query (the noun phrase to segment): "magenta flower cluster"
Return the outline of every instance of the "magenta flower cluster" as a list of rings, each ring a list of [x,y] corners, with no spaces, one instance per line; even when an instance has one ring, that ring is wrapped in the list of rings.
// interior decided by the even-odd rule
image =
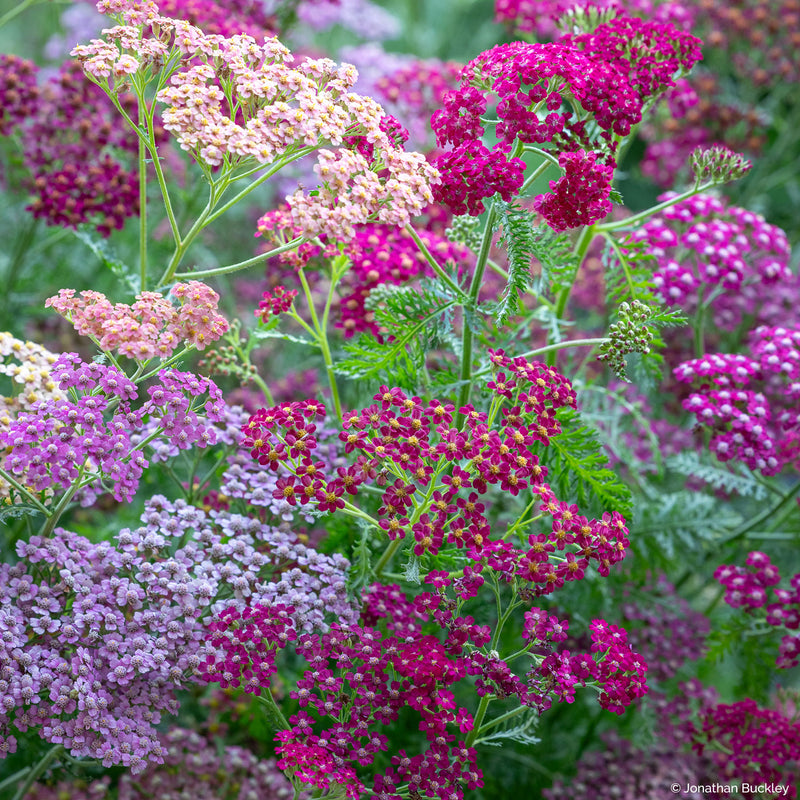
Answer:
[[[38,95],[38,90],[36,82],[36,76],[38,69],[34,63],[13,54],[0,54],[0,136],[9,136],[13,129],[34,112]]]
[[[344,245],[343,253],[352,263],[341,283],[342,290],[339,302],[339,317],[335,326],[342,328],[347,338],[360,331],[369,331],[375,335],[381,333],[374,321],[374,314],[364,306],[373,288],[382,285],[402,285],[420,277],[433,275],[430,266],[406,229],[395,226],[372,223],[356,227],[354,237]],[[314,262],[317,258],[339,255],[339,244],[329,237],[319,237],[320,244],[305,242],[296,250],[280,255],[281,262],[299,268]],[[462,263],[468,256],[467,249],[427,230],[418,230],[417,234],[439,265]],[[259,219],[257,236],[263,235],[276,244],[282,243],[287,235],[298,236],[302,231],[292,226],[291,219],[284,209],[279,208],[268,212]]]
[[[126,219],[139,211],[138,174],[125,163],[125,154],[134,155],[138,147],[136,136],[129,130],[107,96],[86,78],[78,63],[69,61],[39,90],[35,104],[25,118],[17,117],[18,131],[22,141],[25,164],[30,173],[30,187],[34,198],[28,210],[51,225],[74,227],[81,223],[91,223],[105,236],[122,227]],[[135,116],[135,103],[129,95],[121,95],[120,102],[126,112]],[[159,131],[158,140],[163,140],[163,131]]]
[[[485,650],[491,639],[490,627],[477,625],[472,617],[458,615],[463,602],[475,596],[484,579],[467,566],[462,578],[452,579],[444,572],[430,572],[425,581],[431,589],[409,600],[396,585],[372,585],[365,594],[363,625],[333,626],[327,633],[297,636],[291,625],[290,608],[258,606],[243,613],[226,610],[213,626],[224,654],[210,663],[204,675],[208,680],[245,685],[250,692],[269,685],[278,651],[290,645],[310,664],[291,692],[301,709],[289,719],[290,728],[277,732],[279,766],[303,782],[327,791],[338,785],[348,797],[358,798],[364,790],[356,765],[371,766],[376,753],[390,749],[384,727],[396,720],[402,708],[411,708],[419,714],[419,728],[429,742],[427,751],[413,756],[400,749],[392,758],[392,766],[374,778],[372,792],[386,800],[396,800],[401,784],[409,784],[418,792],[449,800],[464,797],[463,789],[482,786],[482,775],[475,763],[475,749],[465,746],[451,729],[467,734],[476,725],[471,713],[457,705],[451,686],[473,675],[478,696],[517,697],[523,705],[549,709],[552,698],[572,702],[576,685],[591,684],[600,688],[600,704],[617,712],[645,693],[645,665],[626,644],[625,632],[598,619],[592,623],[592,654],[559,653],[539,658],[540,663],[522,681],[495,652]],[[530,646],[550,650],[566,637],[567,624],[535,608],[526,614],[525,634]],[[422,632],[429,620],[437,623],[445,638]],[[447,587],[455,589],[455,600],[448,597]]]
[[[761,326],[750,333],[750,349],[755,359],[742,354],[713,354],[681,363],[674,371],[675,377],[682,383],[694,383],[697,388],[683,402],[684,409],[696,415],[698,422],[713,430],[709,447],[721,461],[737,459],[767,475],[775,474],[787,465],[795,463],[800,455],[800,419],[796,407],[796,399],[800,390],[800,329]]]
[[[795,281],[789,266],[790,246],[785,232],[766,222],[761,215],[727,204],[724,200],[706,195],[698,195],[677,203],[646,222],[631,234],[632,241],[643,244],[646,253],[653,256],[657,265],[654,271],[655,282],[664,301],[693,313],[701,303],[710,307],[715,325],[725,330],[733,330],[741,324],[743,318],[752,316],[768,321],[766,315],[774,304],[775,286],[793,285]],[[673,196],[666,193],[658,199],[666,200]]]
[[[277,481],[274,496],[292,505],[309,505],[325,513],[348,508],[363,483],[375,483],[383,489],[377,522],[391,540],[409,538],[417,555],[435,555],[446,546],[462,547],[473,562],[486,562],[506,580],[521,579],[531,583],[535,594],[547,594],[569,581],[582,579],[590,562],[595,560],[602,575],[623,558],[628,542],[624,518],[616,512],[592,521],[581,515],[576,506],[559,501],[545,481],[546,471],[529,448],[536,441],[546,444],[561,431],[555,412],[560,407],[574,405],[575,395],[569,383],[556,370],[522,358],[511,359],[499,350],[491,355],[498,374],[487,386],[501,408],[502,424],[499,431],[487,424],[489,416],[469,406],[460,410],[467,420],[464,430],[453,425],[455,406],[435,400],[426,405],[396,388],[382,387],[369,408],[344,414],[344,430],[339,434],[346,454],[355,454],[356,462],[329,475],[314,457],[316,420],[324,417],[324,406],[314,401],[299,401],[257,411],[246,427],[244,446],[251,449],[253,457],[271,470],[284,469],[289,475]],[[529,487],[539,497],[542,513],[553,518],[551,531],[530,534],[522,550],[503,538],[494,538],[480,497],[491,485],[515,495]]]
[[[734,565],[721,565],[713,575],[725,588],[725,602],[733,608],[743,608],[750,614],[759,609],[764,609],[765,615],[764,619],[767,624],[788,632],[781,638],[776,667],[781,668],[790,668],[800,663],[800,636],[797,632],[800,627],[800,573],[790,579],[790,589],[778,588],[781,578],[779,570],[764,552],[752,551],[746,558],[746,567]],[[771,599],[768,592],[772,593]]]
[[[677,72],[686,71],[700,58],[699,40],[668,25],[618,17],[587,34],[571,35],[551,44],[526,44],[519,42],[497,46],[474,59],[462,70],[460,87],[444,97],[444,108],[434,113],[432,123],[440,147],[451,146],[436,162],[444,177],[435,191],[438,201],[447,203],[455,213],[480,214],[484,199],[498,192],[506,201],[522,187],[525,162],[509,155],[515,143],[538,145],[549,143],[553,154],[574,154],[559,166],[567,170],[567,181],[555,182],[553,195],[537,198],[537,208],[557,231],[595,222],[610,211],[609,193],[618,142],[641,120],[643,107],[661,92],[672,86]],[[482,119],[491,104],[496,121],[495,132],[499,140],[491,151],[481,141],[487,126]],[[589,119],[597,127],[594,133],[588,123]]]

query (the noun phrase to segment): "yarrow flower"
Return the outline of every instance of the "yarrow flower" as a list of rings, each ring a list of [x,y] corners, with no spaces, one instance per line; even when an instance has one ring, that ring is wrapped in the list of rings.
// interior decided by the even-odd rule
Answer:
[[[261,800],[285,800],[292,792],[291,784],[278,768],[274,759],[262,759],[246,748],[233,745],[223,745],[195,731],[172,726],[168,732],[159,734],[159,744],[164,761],[162,765],[151,764],[143,771],[135,775],[125,771],[119,778],[118,796],[124,800],[150,800],[154,797],[175,798],[182,794],[189,795],[196,800],[236,800],[250,796],[257,797]],[[63,800],[64,796],[76,800],[104,800],[108,797],[110,778],[106,776],[89,782],[82,778],[63,779],[51,786],[41,783],[35,783],[23,800]]]
[[[344,245],[342,252],[350,261],[350,267],[341,282],[342,291],[339,303],[340,317],[335,324],[344,330],[345,338],[365,330],[377,335],[381,334],[374,320],[374,312],[367,308],[371,291],[380,286],[403,285],[417,278],[433,274],[429,264],[408,231],[394,225],[371,224],[356,226],[354,238]],[[465,247],[450,242],[431,231],[417,230],[417,234],[433,257],[441,266],[463,262],[469,254]],[[284,209],[280,208],[266,213],[259,219],[257,236],[263,235],[276,244],[283,244],[288,237],[300,236],[301,230],[293,227],[289,216]],[[331,257],[339,254],[339,243],[327,237],[320,237],[320,244],[304,243],[296,250],[279,255],[281,262],[294,267],[304,266],[321,257]]]
[[[88,74],[114,94],[127,84],[129,75],[148,65],[165,63],[177,55],[181,60],[156,99],[165,105],[163,127],[175,136],[180,146],[208,169],[225,164],[229,168],[251,161],[281,167],[312,151],[319,151],[316,169],[321,185],[308,195],[299,189],[289,200],[293,222],[309,238],[324,233],[347,240],[354,235],[353,225],[373,221],[402,225],[433,200],[430,185],[438,180],[438,173],[419,153],[405,153],[386,129],[385,114],[378,102],[350,91],[358,77],[355,68],[325,59],[306,59],[291,68],[292,53],[274,37],[259,45],[254,38],[240,34],[227,38],[207,34],[188,23],[159,15],[153,2],[137,12],[113,3],[104,6],[107,11],[121,13],[127,24],[107,31],[105,37],[73,49]],[[369,153],[364,155],[347,140],[355,136],[370,144]]]
[[[785,465],[796,463],[800,457],[800,416],[797,412],[797,398],[800,393],[800,328],[760,326],[750,334],[750,349],[754,358],[741,354],[712,354],[680,364],[674,371],[679,382],[699,384],[699,388],[683,402],[684,409],[695,414],[699,422],[710,427],[713,432],[709,446],[720,460],[737,459],[767,475],[777,474]]]
[[[765,553],[755,551],[748,554],[745,567],[734,565],[721,565],[713,575],[725,589],[725,602],[734,609],[743,608],[747,614],[785,632],[781,639],[776,666],[780,669],[792,668],[800,662],[800,636],[797,632],[800,627],[800,573],[790,579],[790,589],[780,588],[781,576],[778,568]]]
[[[538,44],[512,43],[498,46],[481,54],[462,70],[460,87],[445,97],[444,108],[433,115],[432,123],[439,145],[453,147],[436,160],[445,178],[436,191],[437,199],[452,206],[455,213],[479,214],[483,209],[482,199],[500,191],[504,199],[522,187],[524,162],[507,156],[515,144],[549,144],[567,173],[566,180],[554,184],[554,194],[537,198],[549,223],[559,230],[596,221],[609,212],[608,198],[618,142],[641,120],[643,108],[674,83],[675,72],[688,70],[700,57],[699,40],[670,26],[619,17],[588,33],[566,36],[556,43]],[[484,170],[490,165],[502,174],[501,182],[485,182],[475,188],[452,169]],[[497,145],[490,151],[480,142],[486,128],[482,119],[491,103],[495,106]],[[578,119],[578,106],[596,123],[599,133],[590,136],[586,119]]]
[[[142,473],[148,462],[141,448],[133,443],[132,436],[148,420],[158,423],[152,438],[160,435],[179,449],[206,446],[215,442],[215,430],[205,422],[222,419],[222,399],[219,389],[210,380],[175,370],[162,370],[158,382],[147,389],[148,399],[139,406],[133,404],[138,398],[138,388],[117,367],[82,362],[76,353],[62,355],[52,364],[51,379],[64,394],[43,399],[30,410],[22,412],[4,429],[0,429],[0,444],[8,449],[2,459],[3,467],[38,492],[79,488],[99,481],[111,486],[116,499],[130,501],[136,492]]]
[[[162,713],[178,713],[175,691],[192,683],[216,648],[206,618],[232,606],[243,612],[250,603],[274,607],[292,603],[291,625],[298,631],[326,630],[328,614],[345,623],[357,620],[357,612],[346,597],[345,572],[349,564],[341,555],[325,556],[299,543],[295,537],[254,519],[224,512],[205,512],[182,501],[171,502],[159,495],[146,501],[141,528],[120,530],[113,542],[95,543],[59,527],[48,540],[37,536],[17,545],[18,565],[0,565],[0,680],[5,701],[0,708],[0,736],[35,728],[45,741],[62,744],[75,757],[99,758],[106,767],[121,764],[138,774],[150,763],[163,763],[165,753],[156,730]]]
[[[768,322],[770,314],[777,314],[782,301],[775,298],[774,285],[793,287],[796,282],[789,267],[790,245],[783,230],[767,223],[761,215],[728,204],[723,200],[712,196],[698,195],[673,205],[631,233],[631,240],[644,246],[644,252],[653,256],[657,265],[654,274],[656,284],[665,302],[693,312],[698,302],[709,306],[716,326],[730,331],[739,326],[744,316],[749,314]],[[665,200],[673,196],[668,193],[658,199]]]
[[[536,441],[546,444],[561,431],[555,411],[575,404],[575,394],[568,382],[553,369],[522,358],[512,359],[500,351],[490,353],[496,376],[486,387],[503,402],[501,430],[489,429],[486,415],[466,406],[459,411],[467,419],[464,430],[453,427],[454,406],[433,399],[427,406],[396,388],[381,386],[372,406],[344,414],[344,429],[339,435],[346,454],[354,454],[355,464],[337,469],[335,476],[315,462],[317,420],[324,417],[324,406],[313,401],[288,402],[254,413],[245,429],[244,447],[251,450],[252,457],[269,470],[283,470],[287,477],[277,480],[274,497],[297,507],[307,506],[331,513],[344,509],[363,483],[374,482],[383,489],[382,503],[377,513],[379,525],[391,540],[408,539],[416,555],[435,555],[445,547],[463,548],[472,562],[489,564],[504,580],[525,580],[534,595],[549,594],[569,581],[582,579],[591,560],[597,560],[600,575],[608,575],[612,565],[623,559],[628,542],[625,521],[617,512],[590,521],[574,507],[559,501],[545,481],[546,470],[529,448]],[[553,518],[551,532],[530,534],[520,548],[503,538],[493,539],[481,497],[492,485],[515,496],[529,487],[539,498],[542,513]],[[566,550],[565,559],[550,561],[554,551]],[[423,495],[428,498],[423,508],[416,499]]]
[[[0,54],[0,136],[9,136],[12,129],[29,117],[34,111],[39,92],[36,83],[36,76],[38,69],[34,63],[11,54]]]
[[[53,308],[70,322],[79,334],[91,337],[101,350],[112,351],[143,362],[157,357],[166,361],[180,344],[202,350],[210,343],[220,338],[228,329],[229,323],[218,311],[219,295],[208,286],[198,281],[174,284],[170,294],[181,302],[177,308],[164,296],[155,292],[144,292],[137,295],[135,304],[112,303],[101,293],[90,290],[81,292],[77,297],[73,289],[61,289],[58,294],[46,300],[45,306]]]

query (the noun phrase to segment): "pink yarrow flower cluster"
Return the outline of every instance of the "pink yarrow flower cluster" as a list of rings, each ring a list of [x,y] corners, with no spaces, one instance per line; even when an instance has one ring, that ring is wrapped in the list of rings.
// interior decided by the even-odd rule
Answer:
[[[750,351],[753,357],[742,354],[712,354],[680,364],[673,373],[680,382],[699,384],[699,390],[692,393],[682,404],[685,409],[695,414],[699,422],[710,427],[713,431],[710,447],[720,460],[739,459],[752,469],[758,469],[768,475],[776,474],[786,465],[796,463],[800,457],[800,415],[797,410],[797,400],[800,395],[800,328],[760,326],[750,333]]]
[[[141,362],[156,358],[167,360],[180,344],[202,350],[210,343],[220,338],[229,328],[228,322],[218,311],[219,295],[207,285],[198,281],[175,284],[170,293],[181,302],[176,308],[166,296],[156,292],[144,292],[137,296],[134,304],[113,303],[101,293],[90,290],[82,291],[77,297],[73,289],[63,289],[45,302],[45,307],[51,307],[73,324],[79,334],[91,337],[103,351],[113,351]]]
[[[800,627],[800,572],[790,579],[790,589],[778,587],[781,577],[778,567],[772,563],[768,555],[762,552],[755,551],[748,554],[745,567],[734,565],[721,565],[713,575],[725,588],[725,602],[733,608],[744,608],[747,613],[764,620],[767,624],[787,632],[781,638],[776,666],[784,669],[796,666],[800,663],[800,636],[797,632]],[[772,593],[771,599],[768,592]],[[762,608],[763,612],[757,613]]]

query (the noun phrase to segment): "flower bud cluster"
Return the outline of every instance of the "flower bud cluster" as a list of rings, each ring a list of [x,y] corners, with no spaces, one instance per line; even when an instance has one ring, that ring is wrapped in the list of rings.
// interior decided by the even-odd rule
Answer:
[[[752,163],[748,161],[740,154],[732,151],[723,145],[709,148],[698,147],[694,150],[691,157],[692,172],[697,185],[711,181],[717,184],[722,184],[742,178],[752,167]]]
[[[58,294],[47,299],[44,306],[53,308],[70,322],[79,334],[91,337],[102,351],[111,351],[144,362],[154,358],[167,360],[180,344],[202,350],[211,342],[220,338],[228,329],[229,323],[218,311],[219,295],[207,285],[198,281],[174,284],[170,294],[180,301],[178,308],[159,292],[145,292],[138,294],[134,304],[113,303],[103,294],[92,290],[82,291],[77,298],[73,289],[61,289]]]
[[[37,728],[45,741],[63,744],[73,756],[99,758],[107,766],[122,764],[139,773],[150,762],[163,763],[164,752],[155,728],[163,712],[178,713],[175,691],[189,684],[212,646],[205,617],[233,605],[241,611],[252,602],[271,607],[292,604],[292,623],[299,632],[325,628],[328,615],[347,623],[358,618],[346,595],[344,557],[318,554],[289,535],[253,519],[223,512],[206,513],[188,504],[155,496],[146,502],[140,529],[119,531],[115,542],[96,543],[58,528],[50,540],[39,537],[17,544],[18,565],[0,565],[0,693],[0,733],[8,744],[14,732]]]
[[[759,609],[764,609],[764,614],[757,615],[768,624],[787,632],[781,639],[776,666],[780,668],[790,668],[800,663],[800,636],[797,632],[800,627],[800,572],[790,579],[791,589],[778,588],[781,578],[779,570],[765,553],[754,551],[748,554],[745,567],[734,565],[721,565],[713,575],[725,588],[725,602],[733,608],[743,608],[750,614]],[[772,593],[772,597],[768,597],[768,591]]]
[[[650,308],[634,299],[630,304],[626,302],[621,304],[618,311],[618,321],[610,326],[607,334],[608,340],[601,345],[598,360],[607,362],[612,371],[619,377],[624,379],[626,373],[625,356],[633,352],[648,353],[655,334],[645,325],[652,315]]]

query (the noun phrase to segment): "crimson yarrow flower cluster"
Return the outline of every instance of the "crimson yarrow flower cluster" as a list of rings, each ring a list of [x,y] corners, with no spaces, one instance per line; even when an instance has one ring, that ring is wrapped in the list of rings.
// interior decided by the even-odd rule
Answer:
[[[157,292],[142,292],[133,304],[113,303],[103,294],[92,290],[82,291],[78,297],[73,289],[61,289],[58,294],[46,300],[45,306],[53,308],[70,322],[79,334],[91,337],[101,350],[110,351],[141,361],[159,358],[166,361],[180,344],[202,350],[208,344],[220,338],[229,328],[228,322],[218,311],[219,295],[207,285],[198,281],[174,284],[170,294],[181,303],[176,307],[168,298]]]
[[[444,572],[431,572],[426,578],[426,590],[410,600],[396,585],[373,584],[365,593],[365,607],[361,625],[334,626],[325,634],[299,635],[291,626],[290,608],[276,607],[225,611],[215,624],[215,637],[223,643],[224,655],[208,665],[208,680],[246,682],[248,692],[269,685],[278,651],[290,646],[310,665],[291,692],[301,709],[289,719],[289,728],[277,734],[279,765],[295,778],[323,790],[341,789],[347,797],[357,798],[366,790],[358,767],[371,767],[377,754],[392,749],[385,730],[406,707],[416,712],[429,747],[421,753],[394,752],[389,768],[373,777],[372,790],[377,798],[396,800],[403,784],[429,796],[450,800],[464,797],[464,789],[482,787],[482,774],[476,763],[476,751],[459,740],[457,730],[466,734],[476,726],[471,712],[458,705],[451,687],[473,675],[479,697],[514,698],[540,712],[550,707],[553,698],[571,701],[576,684],[599,686],[601,706],[617,711],[645,692],[643,663],[626,645],[624,632],[597,619],[592,625],[592,654],[558,656],[558,667],[540,651],[550,651],[566,638],[567,625],[535,608],[526,617],[526,651],[536,647],[538,665],[522,680],[489,645],[492,640],[490,628],[461,613],[464,601],[474,598],[484,578],[467,566],[461,578],[453,579]],[[440,629],[441,636],[428,632],[432,625]]]
[[[535,594],[550,593],[568,581],[581,579],[591,560],[596,561],[603,576],[624,556],[628,542],[625,521],[617,512],[589,521],[575,506],[559,501],[545,481],[546,471],[530,448],[536,441],[545,445],[561,431],[556,412],[561,406],[575,406],[575,394],[567,380],[552,368],[496,351],[490,357],[498,374],[486,385],[494,397],[490,416],[469,406],[460,410],[467,422],[462,430],[454,425],[455,406],[434,399],[427,405],[396,388],[382,387],[369,408],[344,414],[344,431],[339,434],[346,454],[354,454],[356,462],[329,475],[316,458],[316,420],[324,417],[324,405],[315,401],[299,401],[257,411],[246,427],[244,446],[267,469],[287,471],[288,476],[276,482],[275,496],[293,505],[308,505],[323,512],[350,511],[362,484],[375,483],[384,490],[376,521],[390,540],[409,539],[417,556],[435,556],[445,547],[463,549],[472,562],[487,563],[507,581],[517,578],[530,583]],[[538,496],[542,514],[553,518],[551,531],[529,534],[522,549],[501,537],[493,537],[481,497],[492,485],[515,496],[528,489]]]
[[[572,154],[560,166],[567,171],[566,177],[551,184],[553,196],[540,196],[534,204],[556,230],[593,223],[611,211],[609,198],[617,145],[641,119],[644,107],[673,84],[676,71],[687,71],[700,57],[699,40],[670,26],[619,17],[588,34],[570,35],[555,43],[539,44],[512,43],[498,46],[481,54],[462,70],[460,87],[445,97],[444,108],[433,115],[432,123],[440,147],[451,146],[436,162],[445,177],[436,191],[437,199],[449,205],[455,214],[481,214],[484,199],[498,193],[507,201],[522,187],[525,163],[510,155],[514,146],[549,144],[551,154]],[[481,140],[487,129],[484,118],[490,105],[494,107],[495,133],[499,141],[490,151]]]
[[[0,695],[0,733],[5,743],[0,752],[14,751],[14,732],[37,728],[43,740],[64,745],[73,756],[101,759],[106,767],[120,763],[139,773],[149,762],[162,763],[164,754],[156,728],[162,713],[178,713],[175,691],[192,683],[208,642],[207,618],[225,607],[245,608],[248,603],[293,603],[292,623],[298,630],[311,631],[325,627],[329,613],[339,620],[354,621],[358,616],[346,597],[344,557],[323,555],[299,543],[295,537],[250,518],[223,512],[206,513],[188,504],[155,496],[146,503],[141,528],[120,530],[115,542],[96,543],[59,528],[49,540],[37,536],[17,546],[19,564],[0,566]]]
[[[384,111],[376,101],[351,91],[358,75],[353,65],[338,65],[329,59],[306,59],[291,67],[292,53],[274,37],[261,43],[246,35],[225,36],[208,34],[186,22],[159,15],[156,5],[110,0],[98,6],[119,16],[123,24],[105,32],[105,37],[73,49],[88,73],[112,95],[128,84],[131,74],[170,64],[169,83],[156,97],[165,107],[162,124],[205,169],[222,166],[229,171],[243,164],[272,165],[273,171],[310,152],[319,151],[316,169],[321,185],[309,195],[299,190],[289,198],[293,220],[309,238],[325,232],[346,240],[353,236],[353,225],[373,220],[402,226],[432,200],[430,185],[439,175],[421,154],[404,152],[387,130]],[[369,142],[369,153],[354,147],[353,137]]]

